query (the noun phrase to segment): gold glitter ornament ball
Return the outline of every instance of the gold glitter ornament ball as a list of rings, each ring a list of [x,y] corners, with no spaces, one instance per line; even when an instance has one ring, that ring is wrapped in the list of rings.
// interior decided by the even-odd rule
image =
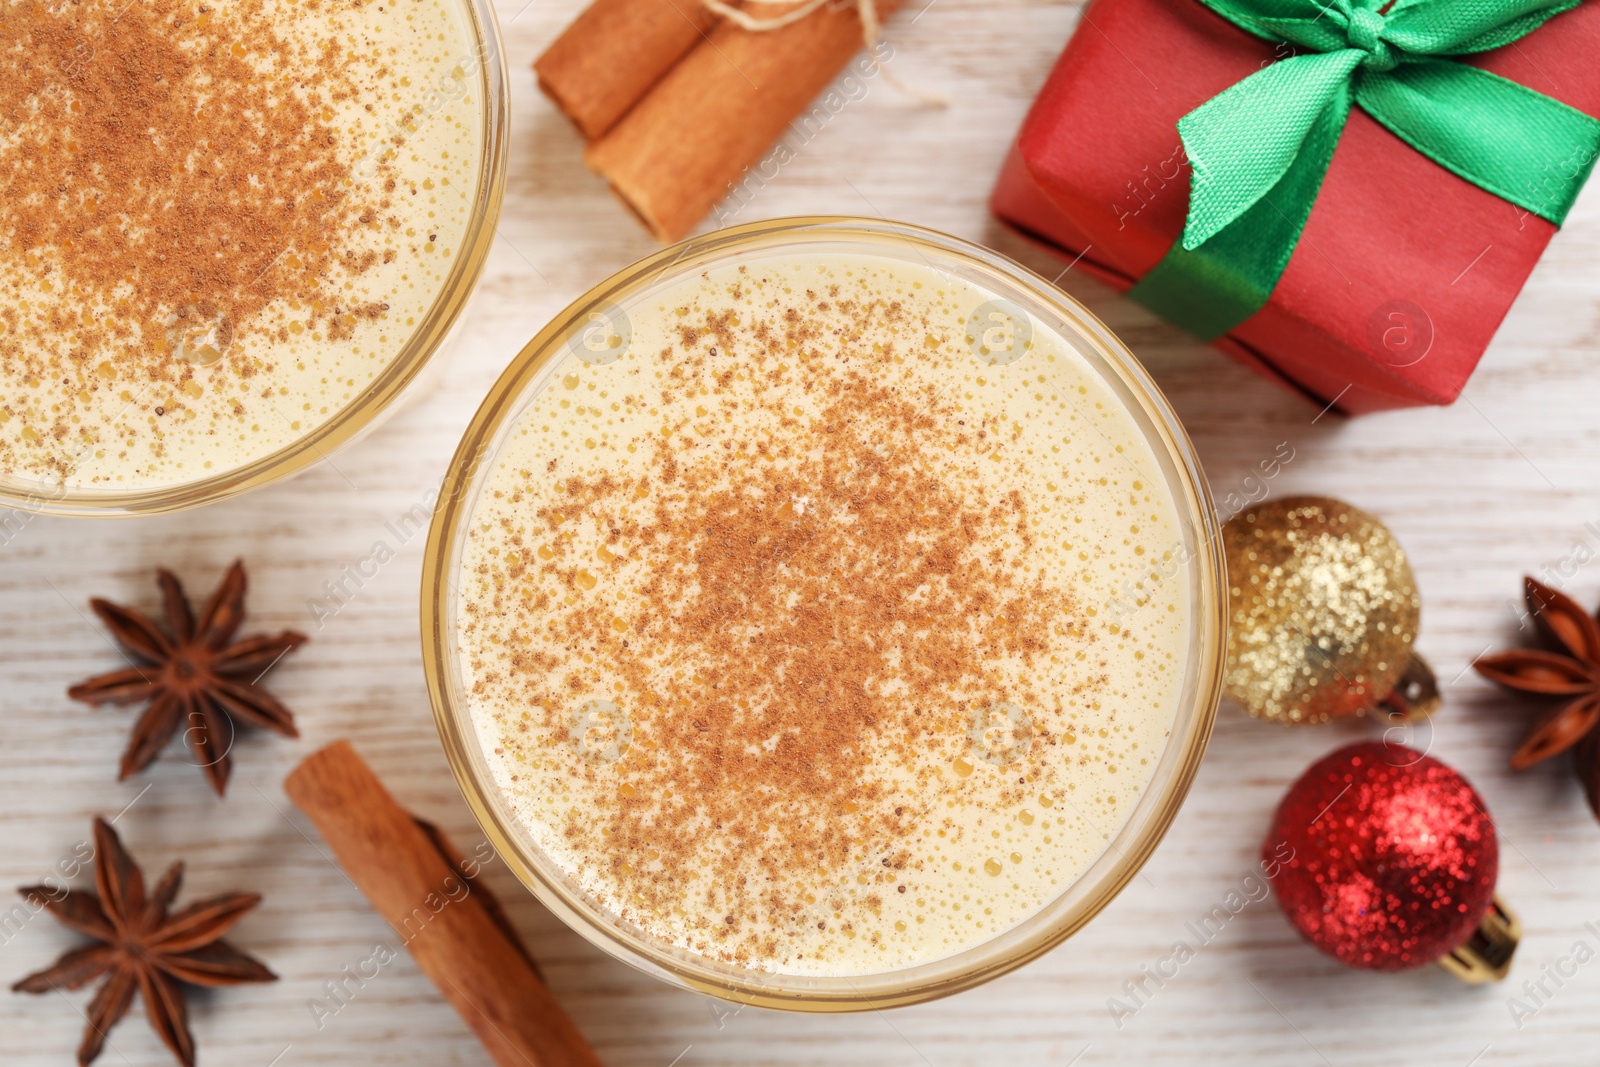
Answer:
[[[1331,498],[1303,496],[1262,503],[1238,514],[1224,525],[1223,534],[1230,588],[1230,623],[1225,691],[1257,718],[1284,723],[1315,723],[1360,714],[1391,694],[1407,669],[1420,622],[1420,598],[1404,552],[1389,530],[1371,514]]]

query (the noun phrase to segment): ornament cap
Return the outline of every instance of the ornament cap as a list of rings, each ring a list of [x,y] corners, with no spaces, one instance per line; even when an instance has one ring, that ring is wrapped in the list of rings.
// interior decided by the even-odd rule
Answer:
[[[1413,652],[1405,669],[1391,691],[1378,704],[1393,717],[1405,721],[1414,721],[1430,717],[1443,702],[1435,674],[1425,659]]]
[[[1496,894],[1489,910],[1467,941],[1439,960],[1439,964],[1466,984],[1474,985],[1503,980],[1507,974],[1522,933],[1520,921]]]

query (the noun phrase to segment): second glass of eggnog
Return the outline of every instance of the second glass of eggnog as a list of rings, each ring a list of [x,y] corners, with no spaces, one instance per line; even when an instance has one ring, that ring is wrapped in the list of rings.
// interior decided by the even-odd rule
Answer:
[[[361,432],[416,377],[456,323],[493,239],[504,183],[508,98],[494,15],[486,0],[407,0],[401,4],[260,0],[83,0],[71,4],[8,4],[0,24],[0,113],[6,116],[0,163],[0,501],[16,509],[0,521],[2,538],[33,513],[149,514],[212,502],[300,470]]]
[[[857,219],[808,219],[755,224],[692,241],[634,266],[583,297],[529,344],[486,401],[457,453],[433,527],[423,587],[425,657],[441,733],[465,793],[498,849],[540,899],[602,948],[669,980],[746,1003],[842,1011],[928,999],[1000,974],[1057,944],[1102,908],[1148,857],[1185,795],[1215,714],[1224,629],[1217,531],[1203,480],[1177,420],[1132,355],[1080,306],[1008,259],[927,230]]]

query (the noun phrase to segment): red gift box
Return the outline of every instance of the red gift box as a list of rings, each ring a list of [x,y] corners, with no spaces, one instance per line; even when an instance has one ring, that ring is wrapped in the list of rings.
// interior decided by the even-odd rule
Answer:
[[[1215,343],[1233,358],[1352,414],[1455,400],[1555,230],[1552,224],[1438,166],[1355,107],[1341,138],[1301,239],[1267,304]],[[1196,0],[1094,0],[1030,112],[992,196],[998,218],[1123,290],[1161,261],[1183,230],[1189,195],[1189,166],[1175,125],[1184,114],[1287,53],[1287,48],[1245,33]],[[1600,3],[1583,3],[1505,48],[1472,57],[1472,63],[1593,115],[1600,115]]]

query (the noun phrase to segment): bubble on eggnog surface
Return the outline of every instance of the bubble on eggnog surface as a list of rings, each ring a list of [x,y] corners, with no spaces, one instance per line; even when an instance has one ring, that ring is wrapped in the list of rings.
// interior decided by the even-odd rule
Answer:
[[[1137,424],[1091,366],[1051,329],[972,283],[886,256],[793,254],[707,270],[649,291],[574,328],[591,336],[556,352],[542,389],[516,418],[474,505],[458,577],[459,660],[473,721],[494,781],[534,844],[605,908],[653,940],[737,965],[790,974],[854,975],[926,963],[992,938],[1041,910],[1101,856],[1148,786],[1174,720],[1184,671],[1189,595],[1175,504]]]
[[[0,110],[13,120],[0,135],[0,308],[0,471],[15,483],[130,491],[195,481],[265,458],[311,433],[363,397],[424,321],[460,257],[477,190],[485,103],[479,90],[482,63],[462,0],[351,4],[332,0],[151,0],[88,0],[70,5],[16,5],[6,19],[12,77],[0,77]]]

